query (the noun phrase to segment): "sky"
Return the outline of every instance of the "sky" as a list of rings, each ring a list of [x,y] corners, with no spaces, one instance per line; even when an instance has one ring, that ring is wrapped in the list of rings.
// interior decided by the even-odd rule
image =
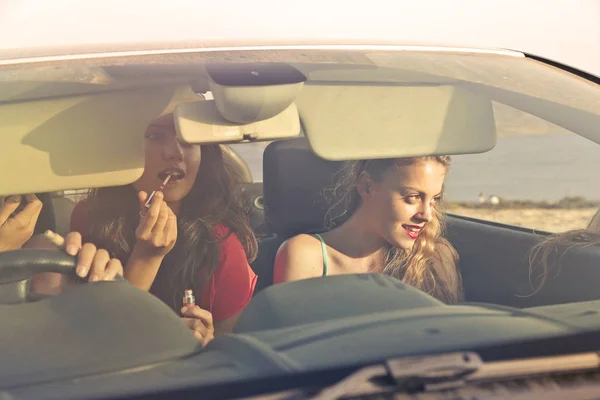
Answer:
[[[269,38],[307,40],[312,39],[362,39],[410,44],[414,43],[480,47],[497,47],[524,51],[559,61],[600,76],[600,0],[372,0],[352,3],[348,0],[238,0],[234,1],[162,0],[0,0],[0,50],[45,46],[60,46],[81,43],[151,42],[177,40],[244,39],[260,39]]]

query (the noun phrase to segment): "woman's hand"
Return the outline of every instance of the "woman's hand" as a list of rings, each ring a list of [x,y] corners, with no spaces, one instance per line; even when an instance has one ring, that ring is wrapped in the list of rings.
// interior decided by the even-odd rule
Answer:
[[[117,275],[123,275],[123,268],[121,262],[117,259],[111,259],[108,252],[103,249],[98,249],[91,243],[82,244],[82,236],[77,232],[71,232],[65,238],[51,231],[47,231],[44,235],[36,235],[22,247],[27,248],[61,249],[71,256],[77,256],[76,274],[82,278],[86,278],[91,282],[103,280],[107,281],[115,279]],[[39,273],[32,280],[32,291],[39,293],[52,294],[56,295],[62,292],[68,284],[68,279],[63,275],[55,273]]]
[[[183,316],[183,320],[192,331],[195,337],[205,346],[214,338],[214,330],[212,314],[209,311],[201,309],[198,305],[193,307],[184,307],[180,310]]]
[[[9,196],[3,199],[0,206],[0,251],[7,251],[21,248],[32,236],[36,225],[37,220],[42,209],[42,202],[33,194],[28,194],[24,196]],[[26,201],[25,206],[19,211],[15,213],[23,201]]]
[[[164,196],[162,192],[157,192],[153,198],[149,210],[144,205],[149,195],[145,192],[141,191],[138,195],[140,206],[140,221],[135,233],[137,240],[134,251],[136,255],[146,258],[164,258],[168,252],[172,250],[177,240],[177,221],[176,216],[164,200]]]
[[[141,191],[138,196],[140,207],[140,222],[136,230],[136,243],[125,269],[125,278],[133,285],[143,290],[149,291],[155,279],[163,259],[173,248],[177,239],[177,220],[175,215],[163,199],[163,192],[157,192],[153,198],[149,210],[143,205],[148,197],[147,193]]]
[[[105,281],[114,280],[117,275],[123,275],[123,267],[119,259],[109,257],[109,253],[104,249],[97,249],[95,245],[91,243],[82,244],[82,238],[80,233],[76,232],[71,232],[66,237],[64,241],[64,246],[60,246],[70,255],[77,256],[76,274],[82,278],[86,278],[91,282],[104,280]],[[49,234],[60,237],[60,235],[53,233]]]

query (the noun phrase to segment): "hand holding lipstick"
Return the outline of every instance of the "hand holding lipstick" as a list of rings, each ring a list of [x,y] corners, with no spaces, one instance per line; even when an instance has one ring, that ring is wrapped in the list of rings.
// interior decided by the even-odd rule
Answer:
[[[148,193],[141,191],[138,196],[140,204],[140,210],[144,211],[135,233],[137,241],[135,247],[136,253],[145,257],[157,257],[162,259],[175,245],[177,238],[177,221],[176,216],[164,200],[163,192],[157,191],[151,201],[149,209],[145,204],[148,198]]]
[[[196,305],[192,306],[184,306],[181,310],[183,316],[182,320],[190,329],[196,338],[205,346],[212,340],[214,339],[214,327],[212,314],[208,311],[203,309]]]
[[[133,285],[143,290],[149,291],[164,258],[174,248],[177,238],[177,218],[165,201],[162,191],[156,191],[148,208],[146,205],[149,195],[141,190],[138,195],[140,210],[140,222],[135,232],[136,242],[130,257],[124,270],[126,279]]]

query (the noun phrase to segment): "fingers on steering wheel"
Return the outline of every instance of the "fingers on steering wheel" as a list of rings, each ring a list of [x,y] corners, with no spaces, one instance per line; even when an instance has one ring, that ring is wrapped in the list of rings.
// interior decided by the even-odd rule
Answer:
[[[96,253],[96,247],[90,243],[85,243],[82,247],[78,254],[76,272],[79,277],[85,278],[88,274],[92,265],[93,260]]]
[[[65,250],[68,254],[72,256],[76,256],[79,251],[81,250],[82,246],[82,235],[78,232],[71,232],[66,235],[65,241]]]
[[[106,268],[104,272],[104,276],[103,279],[107,281],[110,280],[114,280],[117,275],[123,275],[123,268],[121,262],[117,259],[110,259]]]
[[[110,256],[108,252],[103,249],[99,249],[96,253],[92,262],[91,270],[89,276],[89,281],[91,282],[98,281],[104,279],[105,271],[110,260]]]

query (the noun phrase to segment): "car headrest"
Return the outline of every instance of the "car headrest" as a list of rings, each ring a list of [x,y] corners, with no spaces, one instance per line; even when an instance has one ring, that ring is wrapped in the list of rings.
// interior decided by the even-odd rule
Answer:
[[[324,197],[324,189],[334,183],[335,175],[344,163],[324,160],[313,153],[305,137],[271,142],[265,149],[263,159],[263,182],[265,213],[265,218],[271,230],[279,236],[285,239],[300,233],[319,232],[325,230],[325,217],[329,207]]]

